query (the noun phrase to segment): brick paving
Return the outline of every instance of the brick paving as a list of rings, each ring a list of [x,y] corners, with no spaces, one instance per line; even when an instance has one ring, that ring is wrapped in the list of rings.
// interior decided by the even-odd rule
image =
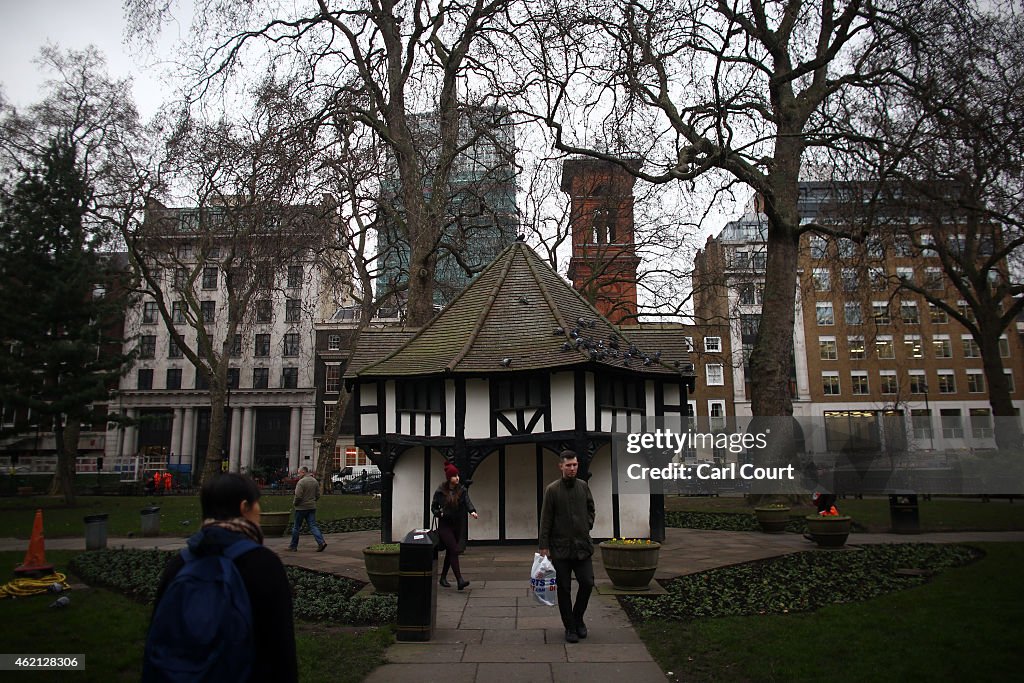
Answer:
[[[462,558],[463,574],[472,584],[465,590],[438,588],[437,625],[431,641],[422,643],[397,642],[386,651],[387,663],[369,674],[368,683],[472,682],[535,683],[583,680],[589,683],[619,682],[642,683],[666,681],[665,675],[651,657],[615,599],[616,592],[605,577],[599,555],[595,555],[595,574],[598,585],[587,612],[589,638],[577,644],[566,644],[557,609],[535,604],[527,594],[528,573],[535,549],[529,545],[470,546]],[[655,578],[668,578],[724,566],[816,548],[799,534],[780,534],[668,529]],[[326,535],[327,549],[319,554],[311,537],[303,535],[298,553],[285,552],[289,537],[267,538],[266,545],[280,554],[284,562],[366,581],[361,548],[379,541],[379,531]],[[924,542],[951,543],[975,541],[1024,542],[1024,532],[958,532],[909,535],[883,534],[852,534],[849,544]],[[177,549],[183,546],[184,538],[109,538],[108,547]],[[84,549],[84,538],[48,539],[45,544],[52,549]],[[0,550],[24,550],[28,545],[26,540],[0,539]]]

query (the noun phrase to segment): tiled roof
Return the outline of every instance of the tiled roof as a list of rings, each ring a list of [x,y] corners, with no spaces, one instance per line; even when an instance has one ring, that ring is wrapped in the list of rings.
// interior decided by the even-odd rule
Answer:
[[[356,346],[353,350],[351,359],[346,368],[345,377],[354,377],[359,370],[378,361],[400,347],[414,336],[418,328],[396,328],[368,328],[361,333]]]
[[[428,324],[404,344],[380,360],[356,371],[359,376],[406,376],[452,374],[496,374],[592,364],[596,367],[628,369],[645,374],[679,374],[673,362],[679,358],[658,355],[660,349],[618,330],[524,243],[517,242],[507,248],[464,290]],[[367,340],[362,340],[357,354],[363,354]]]

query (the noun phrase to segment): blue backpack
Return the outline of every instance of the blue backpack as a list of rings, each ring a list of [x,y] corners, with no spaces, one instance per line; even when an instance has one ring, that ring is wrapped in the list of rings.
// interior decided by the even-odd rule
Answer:
[[[199,681],[247,681],[255,652],[253,637],[252,611],[248,590],[234,562],[239,556],[261,546],[244,538],[226,547],[221,554],[196,556],[187,547],[180,552],[185,564],[168,585],[155,612],[147,637],[142,681],[192,682]]]

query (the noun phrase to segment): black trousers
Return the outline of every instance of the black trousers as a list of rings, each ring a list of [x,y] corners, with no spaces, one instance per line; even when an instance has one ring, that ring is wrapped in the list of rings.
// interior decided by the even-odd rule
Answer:
[[[441,577],[446,578],[450,567],[453,570],[456,580],[461,582],[463,580],[459,561],[459,548],[463,534],[462,524],[457,521],[449,521],[443,518],[438,522],[437,533],[446,550]]]
[[[594,585],[594,573],[591,556],[584,559],[569,559],[561,560],[552,558],[552,563],[556,571],[557,598],[561,618],[566,629],[574,630],[582,623]],[[575,606],[572,602],[571,581],[572,573],[576,576],[578,587]]]

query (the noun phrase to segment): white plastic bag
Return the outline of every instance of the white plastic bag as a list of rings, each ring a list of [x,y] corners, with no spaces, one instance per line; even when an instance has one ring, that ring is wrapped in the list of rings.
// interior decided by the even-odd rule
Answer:
[[[553,565],[548,557],[535,553],[531,572],[530,587],[531,592],[538,603],[548,606],[554,606],[557,601],[556,573]]]

